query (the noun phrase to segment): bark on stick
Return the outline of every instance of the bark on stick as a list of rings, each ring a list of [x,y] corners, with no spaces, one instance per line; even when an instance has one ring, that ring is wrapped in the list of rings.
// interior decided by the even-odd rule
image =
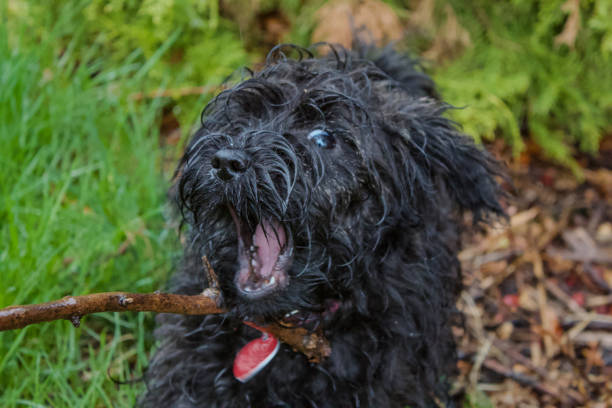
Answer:
[[[147,311],[159,313],[169,313],[191,315],[222,314],[226,311],[219,307],[218,291],[209,289],[204,294],[196,295],[184,295],[161,293],[106,292],[80,296],[68,296],[58,300],[39,304],[12,306],[0,310],[0,331],[19,329],[32,324],[63,319],[69,320],[78,327],[81,317],[89,314],[104,312]],[[295,350],[304,354],[313,362],[319,362],[330,354],[331,350],[328,342],[320,332],[311,333],[300,327],[287,327],[277,324],[273,324],[263,327]]]

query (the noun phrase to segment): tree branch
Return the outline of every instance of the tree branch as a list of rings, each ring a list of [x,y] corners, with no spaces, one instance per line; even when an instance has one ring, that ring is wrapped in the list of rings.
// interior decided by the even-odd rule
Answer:
[[[0,331],[19,329],[32,324],[63,319],[69,319],[77,328],[82,316],[94,313],[107,312],[144,311],[190,315],[220,314],[226,311],[220,307],[220,295],[217,289],[209,288],[202,295],[184,295],[161,293],[147,293],[109,292],[78,296],[68,296],[59,300],[40,304],[12,306],[0,310]],[[312,362],[320,362],[332,352],[328,342],[320,331],[311,333],[300,327],[286,327],[275,323],[262,328],[303,354]]]

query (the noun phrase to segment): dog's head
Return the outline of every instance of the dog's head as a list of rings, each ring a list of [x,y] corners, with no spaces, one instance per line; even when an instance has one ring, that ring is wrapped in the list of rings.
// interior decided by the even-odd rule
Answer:
[[[339,51],[320,59],[299,48],[300,58],[290,59],[281,51],[295,47],[281,46],[272,51],[264,68],[239,84],[219,94],[204,108],[202,125],[189,144],[177,171],[177,199],[185,219],[192,229],[192,245],[200,255],[206,254],[215,266],[227,306],[243,315],[276,318],[294,310],[325,311],[331,300],[351,300],[374,276],[391,248],[406,248],[405,257],[411,257],[411,241],[426,234],[431,240],[437,227],[465,209],[477,215],[500,212],[492,160],[442,114],[448,108],[433,97],[433,86],[428,77],[414,70],[412,61],[389,50],[367,59],[364,52]]]

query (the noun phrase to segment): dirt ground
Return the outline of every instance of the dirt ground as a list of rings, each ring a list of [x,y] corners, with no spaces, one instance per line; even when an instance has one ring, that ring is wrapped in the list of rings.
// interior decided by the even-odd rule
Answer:
[[[507,164],[512,186],[506,182],[508,221],[466,235],[466,245],[460,255],[464,271],[465,290],[458,304],[465,315],[465,330],[456,330],[460,343],[460,378],[456,385],[457,392],[468,391],[468,395],[479,395],[479,390],[487,395],[495,407],[612,407],[612,137],[607,137],[602,144],[601,154],[595,158],[579,158],[584,170],[583,181],[566,170],[546,162],[534,149],[528,149],[520,158],[510,159],[500,143],[488,147]],[[473,406],[483,406],[479,401],[471,401]]]

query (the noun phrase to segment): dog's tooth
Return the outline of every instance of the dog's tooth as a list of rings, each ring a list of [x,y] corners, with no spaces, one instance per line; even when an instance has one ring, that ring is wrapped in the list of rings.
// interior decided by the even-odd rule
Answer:
[[[251,259],[251,265],[254,267],[258,266],[257,265],[257,261],[255,259]]]
[[[254,245],[251,245],[249,248],[249,249],[251,252],[255,252],[255,248]]]
[[[290,315],[294,315],[300,312],[298,311],[300,310],[295,309],[297,310],[294,310],[289,313]]]
[[[272,276],[267,283],[270,283],[268,284],[273,285],[275,282],[275,276]]]

